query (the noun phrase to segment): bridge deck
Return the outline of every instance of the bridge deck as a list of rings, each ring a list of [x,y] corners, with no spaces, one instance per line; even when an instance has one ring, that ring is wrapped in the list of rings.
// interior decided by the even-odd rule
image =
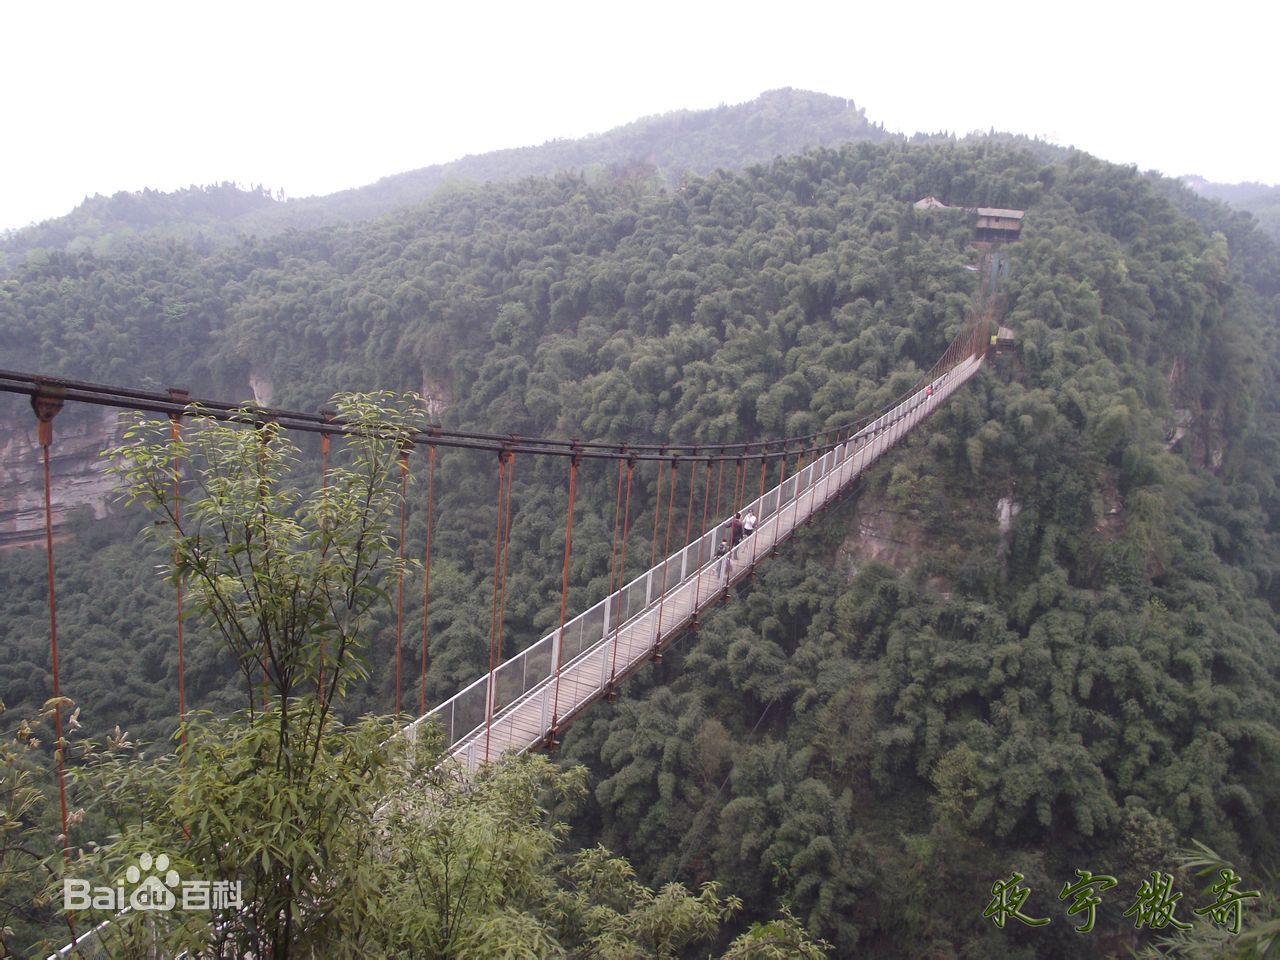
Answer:
[[[812,515],[823,508],[883,454],[935,410],[981,367],[982,357],[969,357],[856,434],[749,505],[760,517],[755,534],[740,543],[727,564],[714,556],[714,544],[728,538],[728,516],[707,533],[566,625],[562,643],[553,632],[500,667],[491,681],[488,674],[405,729],[412,738],[419,725],[434,718],[445,726],[447,754],[469,771],[506,753],[521,753],[540,745],[593,702],[608,695],[621,680],[654,657],[766,557]],[[555,664],[563,662],[557,683]]]

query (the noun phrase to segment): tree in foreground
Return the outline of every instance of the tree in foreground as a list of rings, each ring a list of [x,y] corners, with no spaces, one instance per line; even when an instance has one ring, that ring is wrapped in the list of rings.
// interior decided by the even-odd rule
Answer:
[[[582,770],[558,770],[541,757],[495,763],[468,779],[441,763],[440,737],[431,729],[406,738],[391,721],[342,722],[334,713],[351,681],[364,675],[365,634],[371,612],[397,574],[391,520],[399,508],[399,456],[419,420],[415,403],[383,395],[334,398],[346,439],[320,490],[305,496],[288,475],[300,451],[248,407],[234,423],[219,422],[192,408],[181,440],[173,438],[168,421],[139,420],[116,451],[128,498],[142,502],[159,520],[151,529],[173,560],[171,574],[235,659],[245,685],[245,709],[228,718],[183,717],[173,752],[154,759],[131,754],[123,737],[79,768],[78,787],[115,832],[104,846],[90,844],[65,871],[76,883],[78,929],[111,919],[98,940],[109,956],[172,955],[286,957],[678,957],[714,939],[741,903],[707,883],[696,894],[674,883],[655,893],[636,882],[630,865],[597,848],[565,857],[561,816],[584,791]],[[788,914],[730,943],[728,957],[822,956],[824,945],[810,942]],[[173,478],[180,468],[188,494],[175,501]],[[112,891],[131,894],[124,913]]]
[[[7,728],[0,740],[0,959],[14,956],[13,950],[34,939],[52,918],[47,896],[40,892],[46,885],[51,866],[60,858],[60,852],[48,857],[49,836],[55,829],[47,813],[46,793],[41,787],[39,751],[39,718],[21,718],[14,723],[0,700],[0,724]],[[56,700],[45,706],[45,713],[51,712]]]

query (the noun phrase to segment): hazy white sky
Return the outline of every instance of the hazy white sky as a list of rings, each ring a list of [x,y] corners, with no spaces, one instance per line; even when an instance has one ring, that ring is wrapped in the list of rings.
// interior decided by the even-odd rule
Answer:
[[[4,141],[0,149],[0,230],[65,214],[90,194],[232,181],[283,189],[291,197],[322,194],[473,153],[598,133],[645,115],[748,101],[766,90],[788,86],[851,98],[874,120],[897,132],[1004,130],[1077,146],[1110,161],[1225,182],[1280,182],[1280,140],[1274,51],[1280,20],[1276,4],[1225,0],[1210,4],[988,0],[983,3],[647,0],[643,3],[444,1],[255,2],[0,0],[0,76]]]

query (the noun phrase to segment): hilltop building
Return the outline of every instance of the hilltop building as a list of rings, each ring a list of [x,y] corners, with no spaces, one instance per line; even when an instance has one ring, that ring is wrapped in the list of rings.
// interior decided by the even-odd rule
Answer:
[[[976,210],[977,218],[975,225],[975,240],[981,242],[1010,242],[1018,239],[1025,211],[1021,210],[983,207]]]
[[[983,207],[953,206],[944,203],[935,197],[927,196],[915,202],[914,208],[918,210],[947,209],[959,209],[976,215],[974,242],[982,244],[1013,242],[1019,238],[1022,221],[1025,214],[1023,210]]]

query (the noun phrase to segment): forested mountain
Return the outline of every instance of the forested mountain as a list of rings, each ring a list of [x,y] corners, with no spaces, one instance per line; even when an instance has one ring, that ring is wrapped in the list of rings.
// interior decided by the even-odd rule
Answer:
[[[1257,183],[1221,184],[1210,182],[1198,177],[1182,178],[1186,184],[1199,195],[1227,203],[1256,217],[1261,227],[1275,240],[1280,240],[1280,186],[1269,186]]]
[[[447,180],[494,181],[572,171],[612,171],[650,168],[667,187],[675,186],[685,174],[704,174],[716,169],[734,169],[812,148],[865,140],[873,143],[897,138],[866,119],[865,111],[847,99],[787,88],[767,92],[751,102],[696,111],[684,110],[648,117],[597,135],[574,140],[554,140],[537,147],[521,147],[466,157],[454,162],[387,177],[368,187],[298,204],[300,218],[305,207],[311,217],[340,215],[355,219],[421,200]]]
[[[590,170],[605,174],[641,169],[670,188],[688,173],[704,174],[718,168],[734,169],[811,148],[861,140],[876,142],[890,138],[883,128],[866,120],[865,111],[842,98],[788,88],[768,92],[747,103],[698,111],[683,110],[642,119],[595,136],[496,151],[386,177],[373,184],[325,196],[277,202],[265,187],[241,190],[230,184],[188,188],[171,194],[149,191],[90,197],[71,214],[0,237],[0,276],[4,276],[30,249],[110,245],[143,231],[170,233],[188,237],[198,232],[217,238],[239,233],[269,234],[292,228],[310,228],[369,219],[425,200],[449,182],[485,182]]]
[[[589,768],[592,799],[574,834],[630,856],[647,883],[715,878],[763,913],[782,901],[842,956],[1103,956],[1145,939],[1123,915],[1151,870],[1173,870],[1175,849],[1198,839],[1233,860],[1251,890],[1280,866],[1278,694],[1280,254],[1251,221],[1170,182],[1069,152],[1049,161],[1011,144],[856,143],[665,184],[648,169],[623,168],[491,184],[449,183],[423,203],[363,222],[206,244],[169,234],[35,252],[0,287],[0,346],[7,367],[220,397],[267,391],[275,406],[314,409],[336,389],[420,389],[449,427],[618,441],[707,443],[810,433],[877,409],[927,368],[964,321],[975,287],[971,217],[961,210],[914,210],[919,197],[1027,210],[1001,306],[1018,342],[870,476],[859,495],[813,527],[662,664],[571,729],[562,755]],[[161,733],[174,711],[171,595],[128,533],[142,522],[127,515],[77,528],[59,556],[66,687],[84,707],[83,723]],[[496,479],[492,459],[457,451],[439,458],[428,696],[435,701],[484,669],[486,635],[474,611],[488,605]],[[557,617],[564,503],[564,464],[521,461],[515,483],[506,633],[513,645],[541,636]],[[0,695],[11,707],[38,705],[48,691],[41,553],[0,552],[5,656]],[[583,476],[569,604],[577,611],[606,592],[614,476],[603,470]],[[1077,934],[1056,894],[1077,869],[1116,876],[1092,933]],[[243,697],[194,635],[187,696],[217,711]],[[1024,909],[1051,925],[997,927],[983,916],[993,883],[1018,871],[1033,892]],[[390,709],[390,610],[374,636],[373,676],[351,711]],[[639,471],[631,555],[647,556],[656,478]],[[419,551],[426,531],[419,476],[407,541]],[[1185,920],[1204,898],[1183,885]]]
[[[236,236],[242,229],[241,221],[252,211],[275,207],[276,203],[265,188],[242,189],[231,182],[164,193],[160,191],[120,192],[108,197],[97,195],[87,199],[70,214],[0,236],[0,277],[4,277],[32,251],[48,249],[76,252],[83,250],[106,251],[114,247],[126,247],[139,233],[171,235],[198,244]]]

